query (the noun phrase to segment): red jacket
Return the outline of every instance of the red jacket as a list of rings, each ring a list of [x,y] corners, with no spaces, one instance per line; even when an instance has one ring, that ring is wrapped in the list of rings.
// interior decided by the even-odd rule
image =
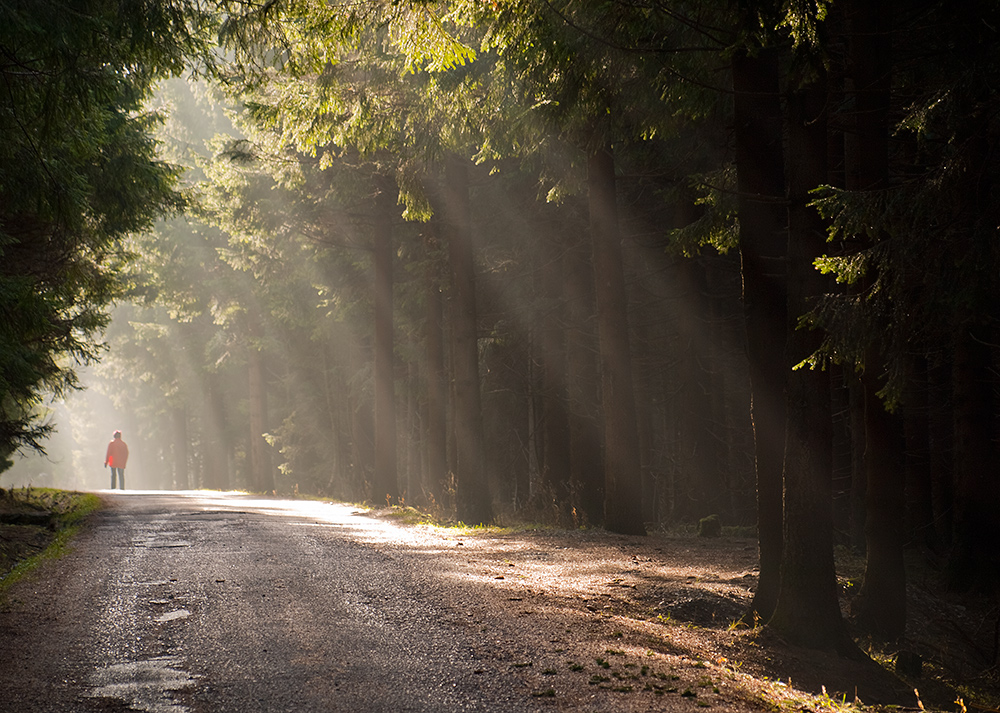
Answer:
[[[114,468],[125,469],[129,453],[128,448],[125,442],[119,438],[114,438],[108,445],[106,456],[105,465]]]

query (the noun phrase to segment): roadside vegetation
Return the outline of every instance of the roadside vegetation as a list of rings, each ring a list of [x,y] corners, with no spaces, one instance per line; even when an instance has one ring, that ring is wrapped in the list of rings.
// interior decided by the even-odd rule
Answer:
[[[36,568],[41,562],[61,554],[69,541],[79,530],[87,516],[101,506],[97,495],[44,488],[0,489],[0,600],[11,585]]]

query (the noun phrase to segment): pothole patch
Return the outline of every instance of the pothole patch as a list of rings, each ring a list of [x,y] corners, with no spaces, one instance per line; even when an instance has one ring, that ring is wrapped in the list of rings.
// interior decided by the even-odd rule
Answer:
[[[154,622],[163,623],[186,618],[190,616],[190,611],[186,609],[180,609],[165,613],[159,616],[155,617]]]
[[[131,710],[153,713],[184,713],[190,709],[173,699],[172,694],[195,684],[195,678],[182,668],[183,661],[177,656],[166,656],[143,661],[114,664],[95,671],[91,676],[91,682],[94,688],[86,695],[90,698],[103,698],[121,701]]]

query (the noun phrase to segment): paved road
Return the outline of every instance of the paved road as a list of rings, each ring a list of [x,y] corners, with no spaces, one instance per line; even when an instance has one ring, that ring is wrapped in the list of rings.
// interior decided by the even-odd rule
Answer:
[[[394,540],[393,528],[339,505],[255,499],[245,495],[210,493],[125,493],[104,495],[110,503],[64,558],[15,588],[0,617],[0,711],[149,711],[153,713],[283,711],[517,711],[552,710],[532,695],[519,673],[454,607],[457,585],[433,568],[433,553]]]

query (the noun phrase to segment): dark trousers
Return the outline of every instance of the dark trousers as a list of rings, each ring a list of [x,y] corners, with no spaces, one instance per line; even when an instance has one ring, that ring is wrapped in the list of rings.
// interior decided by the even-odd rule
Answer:
[[[124,489],[124,476],[125,472],[123,468],[119,468],[111,467],[111,489],[115,489],[116,485],[116,474],[121,489]]]

